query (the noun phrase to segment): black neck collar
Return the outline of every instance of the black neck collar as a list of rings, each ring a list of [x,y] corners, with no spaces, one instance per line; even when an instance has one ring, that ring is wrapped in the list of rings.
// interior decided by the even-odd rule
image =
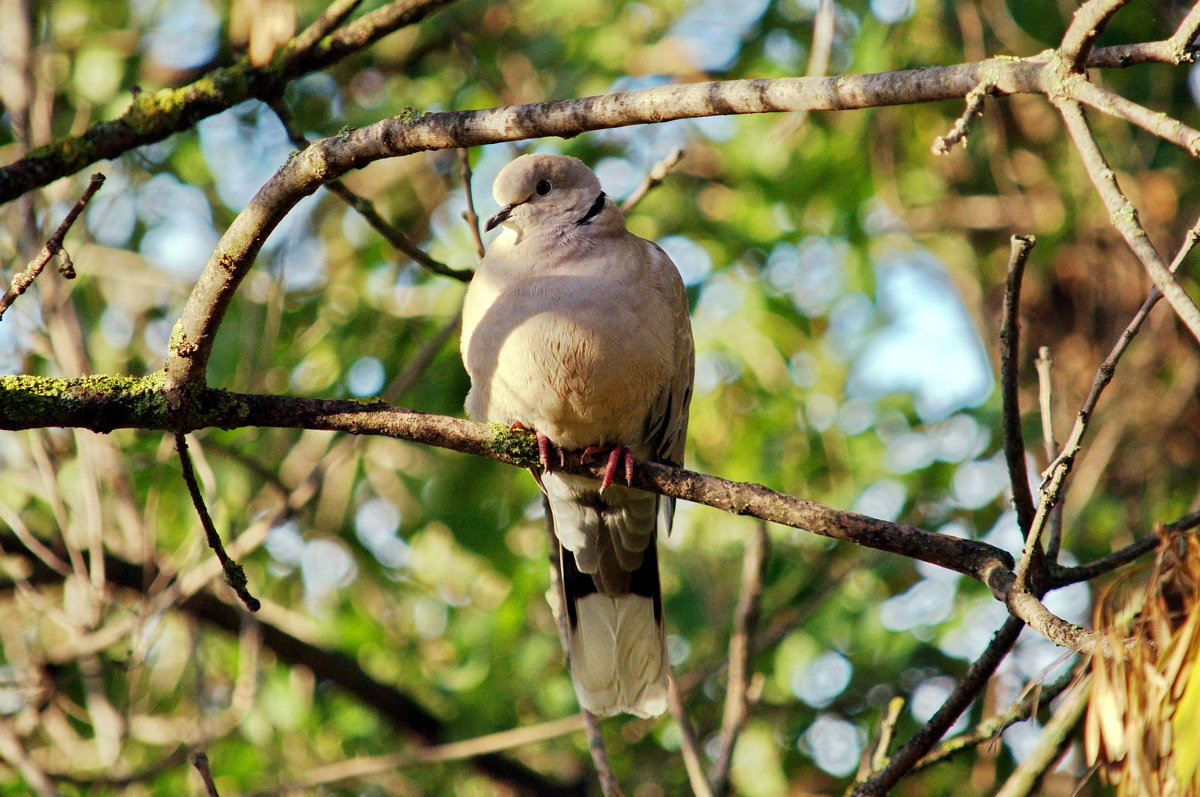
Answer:
[[[587,224],[600,213],[603,208],[606,195],[602,190],[585,215],[575,222],[577,226]]]

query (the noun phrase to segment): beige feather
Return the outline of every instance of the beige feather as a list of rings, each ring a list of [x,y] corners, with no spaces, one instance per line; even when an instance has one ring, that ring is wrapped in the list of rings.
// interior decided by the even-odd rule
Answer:
[[[461,351],[472,383],[466,404],[472,418],[533,428],[564,449],[625,446],[638,458],[681,464],[692,383],[694,354],[686,294],[676,267],[659,247],[626,231],[621,211],[603,195],[595,175],[580,161],[562,156],[526,155],[511,162],[498,176],[492,192],[502,209],[488,225],[504,224],[504,232],[490,245],[465,298]],[[655,546],[660,508],[670,529],[671,501],[614,483],[602,493],[594,480],[550,472],[541,477],[562,549],[565,601],[570,619],[569,659],[581,705],[598,714],[626,712],[649,717],[665,711],[666,659]]]

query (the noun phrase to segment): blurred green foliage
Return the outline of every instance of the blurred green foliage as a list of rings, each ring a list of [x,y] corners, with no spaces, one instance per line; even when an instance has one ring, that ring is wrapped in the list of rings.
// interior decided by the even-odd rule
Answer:
[[[1025,292],[1022,403],[1028,449],[1043,468],[1032,356],[1044,344],[1055,356],[1055,433],[1061,442],[1098,364],[1144,295],[1148,283],[1111,228],[1051,110],[1039,97],[990,100],[967,145],[939,159],[928,148],[961,111],[961,102],[826,114],[717,118],[473,151],[475,207],[491,215],[490,180],[513,155],[532,149],[570,153],[596,166],[610,194],[621,197],[676,146],[687,152],[679,167],[629,214],[629,228],[666,245],[688,279],[699,359],[687,457],[690,468],[915,525],[1017,546],[999,453],[999,401],[991,379],[1009,234],[1038,235]],[[467,739],[576,711],[548,603],[545,537],[533,479],[506,466],[406,443],[290,430],[202,431],[193,447],[211,511],[224,538],[266,539],[241,557],[266,622],[353,657],[372,676],[412,696],[445,724],[444,740]],[[4,592],[0,623],[0,709],[64,793],[178,794],[199,788],[179,750],[206,748],[222,794],[271,791],[321,764],[411,747],[365,703],[279,660],[255,641],[252,622],[234,636],[112,586],[102,590],[78,580]],[[895,732],[907,739],[1005,616],[984,588],[929,567],[774,527],[755,667],[763,690],[733,759],[734,788],[749,797],[838,791],[851,779],[892,695],[911,700]],[[309,136],[327,136],[402,111],[482,108],[690,80],[803,75],[809,58],[816,2],[463,1],[287,88],[282,100]],[[24,297],[0,325],[6,372],[67,374],[80,355],[92,372],[144,374],[161,366],[171,325],[220,232],[292,150],[273,112],[254,101],[100,167],[110,179],[69,242],[80,278]],[[334,196],[322,192],[301,204],[268,243],[225,320],[209,370],[214,387],[321,397],[375,396],[428,412],[459,415],[468,384],[450,334],[464,287],[407,261]],[[53,429],[0,437],[2,520],[86,560],[97,533],[111,555],[191,571],[209,561],[168,440],[135,431],[106,436]],[[1195,353],[1162,308],[1130,352],[1098,414],[1065,511],[1064,551],[1083,562],[1145,535],[1195,504],[1199,426]],[[11,110],[0,121],[0,157],[11,162],[27,144],[77,133],[124,110],[134,92],[184,84],[237,56],[226,35],[228,9],[205,0],[34,3],[36,114],[23,134]],[[1056,43],[1075,5],[995,0],[909,3],[837,2],[830,71],[881,71],[1037,52]],[[750,520],[683,505],[661,558],[672,652],[702,744],[709,746],[720,723],[729,630]],[[458,268],[476,262],[455,152],[376,163],[344,180],[430,253]],[[1100,140],[1159,248],[1173,252],[1200,206],[1193,160],[1141,130],[1093,115]],[[675,723],[619,718],[604,723],[615,770],[629,795],[673,795],[687,790]],[[1028,728],[912,778],[903,794],[990,793],[1030,742]],[[492,794],[497,787],[464,762],[418,765],[324,788],[328,794]],[[1155,65],[1103,72],[1105,86],[1196,125],[1187,69]],[[1057,656],[1048,644],[1026,639],[969,719],[1003,708]],[[1184,10],[1180,4],[1139,2],[1115,17],[1100,44],[1163,39]],[[590,777],[585,743],[579,733],[511,752],[550,778]],[[119,640],[61,664],[49,688],[38,674],[78,632],[128,622]],[[18,268],[33,251],[17,203],[5,208],[0,253]],[[34,198],[40,226],[55,224],[84,175]],[[1092,592],[1077,587],[1059,611],[1086,622]],[[7,793],[21,793],[20,775],[3,769]],[[323,6],[297,2],[302,26]],[[103,784],[146,771],[132,786]]]

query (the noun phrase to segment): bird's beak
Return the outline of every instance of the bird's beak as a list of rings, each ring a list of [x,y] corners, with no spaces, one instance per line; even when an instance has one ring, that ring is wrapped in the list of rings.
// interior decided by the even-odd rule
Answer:
[[[485,232],[489,232],[508,219],[516,205],[511,204],[503,208],[486,222],[485,227]]]

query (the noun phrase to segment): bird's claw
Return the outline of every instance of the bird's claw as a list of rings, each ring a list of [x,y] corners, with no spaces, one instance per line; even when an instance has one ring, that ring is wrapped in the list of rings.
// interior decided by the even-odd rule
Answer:
[[[613,482],[619,466],[623,463],[626,484],[632,484],[633,476],[633,455],[629,448],[622,445],[614,445],[608,452],[608,456],[601,484],[600,492],[603,493]],[[584,449],[582,458],[585,462],[606,449],[597,445],[590,445]]]

